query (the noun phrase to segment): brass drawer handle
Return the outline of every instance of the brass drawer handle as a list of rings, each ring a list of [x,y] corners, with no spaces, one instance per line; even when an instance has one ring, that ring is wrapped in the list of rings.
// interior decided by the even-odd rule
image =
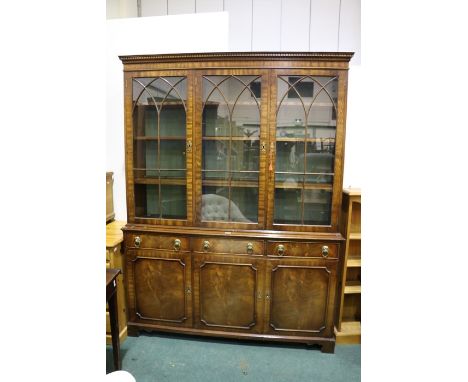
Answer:
[[[253,254],[253,248],[254,248],[252,243],[249,242],[247,245],[247,253],[251,254],[252,252]]]
[[[141,244],[142,240],[141,237],[137,236],[134,239],[134,243],[135,247],[139,248]]]
[[[327,246],[322,246],[322,256],[324,257],[328,257],[329,253],[329,247]]]
[[[277,251],[277,252],[279,256],[283,256],[285,253],[285,249],[284,245],[280,244],[279,246],[278,244]]]
[[[205,252],[209,250],[211,246],[210,242],[206,240],[204,241],[203,242],[203,249]]]
[[[174,242],[174,249],[177,251],[179,251],[181,247],[181,240],[179,239],[175,239]]]

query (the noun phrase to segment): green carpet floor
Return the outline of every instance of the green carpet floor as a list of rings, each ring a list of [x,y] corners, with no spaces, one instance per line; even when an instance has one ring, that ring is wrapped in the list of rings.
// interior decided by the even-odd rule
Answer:
[[[175,381],[211,382],[253,381],[266,382],[289,381],[326,382],[351,382],[360,381],[360,345],[336,345],[334,354],[323,354],[319,349],[293,344],[276,344],[183,336],[157,333],[159,334],[142,334],[138,337],[129,337],[121,345],[122,368],[132,374],[138,382]],[[113,371],[111,346],[106,347],[106,372]]]

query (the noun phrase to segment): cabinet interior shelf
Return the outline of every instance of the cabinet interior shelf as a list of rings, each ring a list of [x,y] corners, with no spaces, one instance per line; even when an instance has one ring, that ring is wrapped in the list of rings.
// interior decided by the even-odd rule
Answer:
[[[137,136],[133,138],[135,139],[133,140],[140,141],[157,141],[158,139],[161,140],[186,140],[186,137],[180,136],[160,136],[159,138],[156,136]]]
[[[277,137],[275,142],[308,142],[313,143],[317,142],[330,143],[335,143],[335,138],[316,138],[296,137]]]
[[[304,188],[307,190],[318,190],[316,189],[325,190],[332,190],[332,185],[330,184],[311,183],[307,183],[303,184],[302,182],[286,183],[287,182],[282,183],[279,182],[275,183],[275,188],[280,189],[300,189]]]
[[[214,186],[229,187],[227,186],[236,187],[258,187],[259,185],[258,181],[254,181],[232,180],[231,181],[225,180],[215,180],[205,179],[201,182],[203,186]]]
[[[352,282],[347,282],[347,286],[346,284],[344,288],[344,293],[347,294],[360,294],[361,292],[361,285],[359,281],[350,281]]]
[[[134,179],[134,183],[139,184],[151,184],[172,185],[186,185],[186,179],[185,177],[183,178],[160,178],[162,179],[156,178],[136,178]]]
[[[248,141],[246,142],[253,141],[259,141],[260,138],[258,136],[254,137],[240,136],[231,136],[233,137],[225,136],[204,136],[202,139],[205,141],[230,141],[228,140],[236,141]]]

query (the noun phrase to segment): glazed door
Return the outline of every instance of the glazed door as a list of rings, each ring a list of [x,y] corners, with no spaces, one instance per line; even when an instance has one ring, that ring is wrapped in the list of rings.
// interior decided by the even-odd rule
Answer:
[[[247,256],[230,256],[195,253],[193,258],[194,274],[194,307],[195,327],[208,330],[253,333],[261,333],[263,324],[263,287],[264,261]]]
[[[281,260],[269,260],[266,269],[266,299],[265,332],[270,334],[281,335],[310,336],[331,336],[333,332],[333,308],[336,290],[335,290],[337,261],[311,260],[295,260],[283,259]]]
[[[147,323],[165,326],[192,327],[192,319],[191,265],[189,252],[179,253],[161,250],[142,250],[128,250],[127,255],[127,266],[128,288],[127,293],[128,299],[129,321]]]
[[[127,200],[129,223],[185,225],[192,222],[192,194],[191,190],[192,172],[192,79],[189,71],[169,71],[165,72],[134,72],[126,74],[126,146],[128,150],[126,168],[127,176]]]
[[[272,194],[268,201],[268,228],[282,230],[335,232],[338,228],[338,216],[342,183],[342,168],[346,94],[346,73],[329,70],[298,70],[292,71],[272,70],[271,74],[270,135],[269,189]]]
[[[265,228],[265,178],[268,102],[268,72],[254,69],[242,70],[217,70],[200,72],[197,76],[195,116],[196,164],[195,180],[196,188],[196,223],[204,227],[233,228]]]

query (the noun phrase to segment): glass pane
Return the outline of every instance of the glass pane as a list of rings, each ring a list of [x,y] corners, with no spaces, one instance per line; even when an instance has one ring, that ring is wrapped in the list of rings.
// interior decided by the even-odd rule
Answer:
[[[325,225],[330,224],[331,199],[334,170],[334,160],[336,129],[336,110],[338,81],[336,77],[316,76],[279,76],[277,82],[277,116],[275,186],[275,204],[274,223]]]
[[[230,221],[237,222],[249,222],[253,223],[258,221],[258,187],[231,187]]]
[[[186,218],[186,120],[187,78],[179,76],[175,77],[134,78],[132,83],[134,108],[133,114],[134,132],[134,172],[136,184],[135,189],[135,208],[137,217],[166,218]]]
[[[332,192],[327,190],[305,190],[304,197],[304,224],[313,225],[329,225],[331,221],[331,204]]]
[[[202,186],[202,200],[201,221],[227,221],[229,213],[229,188],[224,186]]]
[[[157,140],[136,140],[134,147],[134,161],[135,175],[137,178],[146,177],[158,177],[157,164]]]
[[[302,191],[300,188],[296,189],[287,189],[275,188],[275,202],[274,219],[275,223],[284,224],[302,224],[302,215],[301,211],[302,205]]]
[[[159,186],[157,185],[135,184],[134,188],[135,202],[135,217],[146,217],[159,218]]]
[[[221,170],[228,171],[228,161],[229,145],[229,141],[221,140],[204,140],[202,146],[202,168],[205,170]]]
[[[275,172],[295,172],[304,173],[304,142],[276,142],[276,159]]]
[[[186,140],[160,140],[160,169],[186,169],[186,157],[185,153],[186,145]]]
[[[203,79],[203,104],[204,108],[203,113],[202,126],[203,136],[213,136],[226,137],[230,136],[239,137],[259,137],[260,127],[260,100],[258,88],[262,85],[259,76],[205,76]]]
[[[229,187],[219,186],[204,186],[202,198],[202,221],[228,221],[250,223],[258,221],[258,188],[252,187],[231,187],[231,203],[229,197]]]
[[[312,77],[316,82],[316,91],[315,91],[312,105],[309,105],[310,110],[308,114],[308,127],[319,126],[325,129],[326,127],[333,128],[328,134],[326,130],[322,131],[323,137],[332,136],[334,139],[334,128],[336,128],[336,111],[335,107],[337,103],[338,79],[331,77]]]
[[[302,98],[299,98],[293,87],[291,91],[289,80],[287,76],[279,76],[277,83],[277,97],[278,101],[277,122],[277,129],[276,134],[277,138],[300,138],[305,136],[306,109]],[[291,98],[292,94],[295,96]]]
[[[249,140],[247,141],[231,141],[231,171],[259,171],[259,140]]]
[[[203,110],[202,130],[203,134],[202,157],[202,220],[210,221],[258,222],[258,201],[260,114],[261,80],[259,76],[204,76],[203,81]]]
[[[161,200],[162,218],[173,219],[186,219],[186,186],[161,185]]]
[[[180,105],[175,106],[173,105],[164,105],[161,111],[160,116],[160,137],[186,137],[186,118],[185,109]]]

